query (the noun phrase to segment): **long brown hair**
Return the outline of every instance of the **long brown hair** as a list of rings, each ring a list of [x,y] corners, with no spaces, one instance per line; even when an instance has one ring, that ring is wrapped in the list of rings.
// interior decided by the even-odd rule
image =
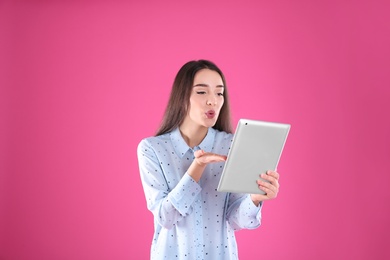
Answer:
[[[199,70],[208,69],[215,71],[221,76],[224,86],[224,103],[220,111],[216,124],[212,127],[218,130],[232,133],[230,106],[227,88],[225,78],[222,72],[213,62],[206,60],[193,60],[195,61],[190,61],[183,65],[177,74],[174,81],[170,95],[169,101],[165,111],[161,125],[156,134],[157,136],[171,131],[178,127],[183,121],[188,112],[189,102],[194,80],[195,75]]]

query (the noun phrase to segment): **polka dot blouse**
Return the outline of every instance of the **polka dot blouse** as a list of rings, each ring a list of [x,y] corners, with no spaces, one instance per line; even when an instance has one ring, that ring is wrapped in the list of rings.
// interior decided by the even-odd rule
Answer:
[[[215,163],[207,165],[199,182],[195,182],[186,172],[194,158],[194,151],[200,149],[218,154],[227,155],[232,141],[233,135],[210,128],[206,136],[199,146],[191,148],[185,143],[178,128],[171,132],[160,136],[143,139],[138,146],[138,158],[141,177],[148,208],[154,215],[154,234],[151,249],[151,259],[238,259],[237,248],[234,232],[240,229],[253,229],[260,226],[261,212],[261,206],[255,207],[248,194],[226,193],[217,192],[217,188],[224,163]]]

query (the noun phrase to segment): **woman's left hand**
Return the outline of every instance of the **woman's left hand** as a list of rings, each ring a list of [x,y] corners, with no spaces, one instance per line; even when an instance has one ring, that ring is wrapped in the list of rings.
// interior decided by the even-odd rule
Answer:
[[[277,172],[273,171],[267,171],[266,175],[265,173],[264,173],[260,175],[261,178],[266,180],[270,182],[267,182],[260,179],[257,182],[259,189],[265,192],[267,194],[251,194],[251,198],[255,205],[258,206],[262,201],[276,198],[279,190],[280,185],[279,182],[279,175]]]

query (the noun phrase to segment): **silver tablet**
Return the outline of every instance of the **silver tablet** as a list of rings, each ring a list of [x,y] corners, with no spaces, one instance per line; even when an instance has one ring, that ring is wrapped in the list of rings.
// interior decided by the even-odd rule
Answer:
[[[276,170],[291,125],[280,123],[268,122],[245,119],[240,119],[232,142],[217,190],[223,192],[247,193],[265,194],[259,189],[256,181],[261,173],[266,173],[267,170]]]

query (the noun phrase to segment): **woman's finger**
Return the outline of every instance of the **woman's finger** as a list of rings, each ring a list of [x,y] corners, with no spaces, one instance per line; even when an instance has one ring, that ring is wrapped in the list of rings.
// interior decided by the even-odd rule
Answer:
[[[273,198],[276,197],[277,194],[279,189],[278,186],[279,185],[274,185],[270,183],[260,180],[257,181],[257,182],[260,189],[267,193],[267,197]]]
[[[208,153],[204,155],[205,159],[209,162],[219,162],[224,161],[226,160],[226,156],[223,156],[221,155]]]
[[[257,182],[259,186],[264,187],[268,189],[273,191],[277,191],[278,189],[277,185],[275,185],[271,183],[266,182],[261,180],[257,180],[259,181]]]
[[[264,174],[260,174],[260,177],[263,179],[268,181],[276,186],[278,186],[278,182],[279,176],[274,174],[270,175],[272,174],[266,174],[262,173]]]
[[[197,159],[198,160],[203,163],[206,164],[208,163],[219,162],[225,161],[227,157],[226,156],[212,153],[205,152],[202,150],[196,150],[194,154]]]
[[[278,172],[274,171],[268,170],[266,174],[269,176],[271,176],[278,180],[279,180],[280,175],[279,174]]]

